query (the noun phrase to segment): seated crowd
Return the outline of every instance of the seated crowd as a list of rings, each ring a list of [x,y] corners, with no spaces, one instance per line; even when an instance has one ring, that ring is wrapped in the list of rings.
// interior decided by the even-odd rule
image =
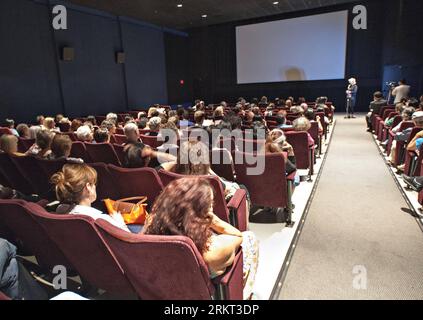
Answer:
[[[327,98],[321,97],[313,104],[308,104],[301,96],[296,102],[292,96],[285,100],[277,98],[271,103],[266,96],[248,103],[243,97],[232,105],[222,101],[218,106],[208,105],[198,99],[192,108],[186,109],[180,107],[176,110],[156,105],[145,111],[127,114],[119,118],[117,114],[111,112],[99,123],[95,115],[71,120],[59,114],[54,117],[37,116],[35,125],[19,124],[16,128],[13,120],[7,119],[2,128],[7,129],[0,137],[0,154],[6,154],[12,157],[32,157],[48,160],[65,160],[66,165],[49,179],[54,186],[56,200],[61,204],[56,208],[56,213],[87,215],[94,219],[103,219],[126,232],[154,235],[182,235],[191,239],[203,257],[212,279],[223,274],[233,262],[236,253],[241,247],[243,252],[244,299],[252,298],[254,281],[259,261],[258,241],[251,231],[241,231],[221,219],[213,213],[214,192],[209,182],[200,176],[211,176],[219,179],[227,202],[231,200],[237,190],[246,190],[247,218],[253,204],[246,186],[218,175],[211,167],[210,150],[221,148],[219,142],[232,137],[233,132],[251,130],[252,139],[259,142],[256,151],[266,155],[278,153],[284,156],[286,176],[296,173],[296,150],[287,140],[285,133],[290,131],[307,133],[308,148],[314,148],[318,143],[309,132],[313,122],[317,122],[319,137],[324,135],[324,129],[332,120],[334,108],[327,105]],[[121,147],[123,154],[122,166],[128,168],[139,168],[148,167],[185,176],[168,184],[150,207],[150,212],[144,225],[135,231],[127,225],[119,211],[104,215],[104,208],[92,207],[97,200],[97,172],[90,164],[72,154],[72,147],[75,141],[91,144],[108,144]],[[423,126],[423,114],[416,118],[409,113],[417,107],[411,100],[401,108],[406,122],[412,117],[417,124]],[[29,201],[33,198],[4,186],[0,186],[1,198],[21,198]],[[21,139],[34,142],[24,151],[20,144]],[[189,136],[195,132],[206,132],[206,139]],[[149,142],[163,139],[161,144],[154,146]],[[420,146],[423,141],[423,134],[421,140],[410,142]],[[214,131],[218,133],[218,140],[212,139]],[[296,185],[301,182],[297,174]]]
[[[422,157],[423,133],[423,95],[418,99],[414,97],[403,98],[397,104],[390,106],[383,96],[382,92],[374,92],[374,98],[370,105],[370,111],[366,117],[368,131],[376,134],[381,147],[383,147],[388,158],[388,164],[396,169],[396,174],[402,174],[403,181],[411,188],[419,192],[423,189],[423,178],[420,169]],[[423,204],[423,199],[419,198],[420,203]]]

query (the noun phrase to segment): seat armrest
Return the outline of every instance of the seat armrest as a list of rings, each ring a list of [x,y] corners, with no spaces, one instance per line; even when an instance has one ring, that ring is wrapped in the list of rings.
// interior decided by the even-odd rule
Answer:
[[[243,290],[244,286],[243,279],[243,255],[242,250],[239,250],[234,259],[233,263],[227,270],[224,274],[216,278],[212,281],[216,288],[217,300],[243,300]]]
[[[246,222],[247,216],[246,195],[246,191],[242,189],[238,189],[227,205],[230,215],[229,219],[232,225],[237,228],[241,231],[246,231],[247,227],[247,220]]]
[[[293,172],[286,177],[286,179],[290,181],[294,181],[295,179],[296,174],[297,172],[295,171]]]

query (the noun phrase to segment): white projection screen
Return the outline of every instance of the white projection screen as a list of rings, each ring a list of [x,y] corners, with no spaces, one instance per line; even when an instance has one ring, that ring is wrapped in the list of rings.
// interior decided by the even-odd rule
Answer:
[[[275,82],[321,80],[344,79],[346,58],[347,38],[348,10],[316,15],[236,27],[237,55],[237,74],[238,84]]]

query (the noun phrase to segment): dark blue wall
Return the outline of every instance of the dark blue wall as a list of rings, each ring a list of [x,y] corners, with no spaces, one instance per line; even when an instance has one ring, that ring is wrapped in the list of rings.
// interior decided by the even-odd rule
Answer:
[[[121,42],[118,21],[116,17],[104,17],[68,9],[68,20],[70,24],[67,30],[55,31],[56,48],[60,57],[62,48],[66,46],[73,47],[75,51],[75,60],[70,62],[64,61],[59,62],[66,113],[71,116],[105,113],[115,110],[126,110],[126,96],[124,82],[124,74],[123,65],[116,63],[116,52],[121,50]],[[142,35],[137,41],[144,41]]]
[[[52,114],[62,112],[62,106],[56,62],[54,54],[54,48],[52,34],[49,22],[49,13],[45,6],[28,1],[6,0],[0,0],[0,7],[0,119],[11,117],[18,119],[33,119],[37,114],[46,113]]]
[[[408,78],[413,84],[413,94],[420,94],[423,89],[423,80],[418,81],[423,58],[422,51],[422,31],[421,15],[423,8],[423,0],[364,0],[359,2],[284,14],[275,16],[228,23],[189,30],[190,38],[190,61],[192,68],[193,94],[195,98],[204,99],[208,102],[217,102],[223,100],[233,101],[242,96],[248,99],[265,95],[272,99],[276,97],[303,96],[308,100],[314,101],[318,95],[327,95],[342,113],[345,109],[345,91],[348,84],[346,80],[350,77],[357,77],[359,89],[357,111],[368,111],[368,107],[374,91],[381,90],[384,66],[388,64],[399,64],[407,67],[413,71]],[[368,11],[368,30],[354,30],[349,22],[346,79],[342,80],[287,82],[263,83],[237,85],[236,58],[236,38],[235,29],[238,25],[285,19],[347,9],[350,13],[349,18],[351,23],[353,17],[352,10],[356,4],[364,4]],[[295,50],[295,43],[287,44],[287,50]],[[311,47],[310,55],[314,54]]]
[[[18,121],[33,121],[37,114],[54,115],[62,112],[69,116],[82,116],[92,114],[104,114],[110,111],[122,111],[137,107],[144,107],[154,103],[167,103],[167,84],[166,61],[164,33],[172,31],[125,18],[115,16],[102,12],[73,5],[65,1],[47,0],[0,0],[0,119],[11,117]],[[52,25],[51,7],[56,4],[65,4],[68,12],[68,30],[53,30]],[[62,61],[62,49],[66,46],[73,47],[75,51],[75,60],[70,62]],[[124,50],[126,54],[126,64],[116,64],[116,52]]]
[[[128,90],[128,103],[132,108],[145,106],[157,103],[167,103],[167,88],[164,39],[163,32],[157,29],[131,23],[129,19],[121,20],[123,46],[127,54],[126,71],[126,75]],[[141,37],[145,41],[138,41]]]

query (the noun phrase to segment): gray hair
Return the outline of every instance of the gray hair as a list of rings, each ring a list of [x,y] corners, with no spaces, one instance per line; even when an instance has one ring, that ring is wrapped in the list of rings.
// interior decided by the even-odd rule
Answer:
[[[306,118],[302,116],[294,120],[293,125],[294,130],[297,131],[307,131],[310,129],[311,125],[310,121]]]
[[[90,127],[86,125],[83,125],[77,129],[76,133],[78,140],[84,141],[88,141],[92,140],[92,132]]]
[[[151,130],[159,129],[160,123],[161,125],[162,119],[159,117],[154,117],[149,120],[149,126]]]
[[[131,122],[130,122],[125,125],[124,130],[125,135],[126,135],[131,132],[139,133],[139,131],[138,127],[135,123]]]
[[[106,120],[113,121],[116,125],[117,121],[117,114],[113,113],[108,113],[106,117]]]

